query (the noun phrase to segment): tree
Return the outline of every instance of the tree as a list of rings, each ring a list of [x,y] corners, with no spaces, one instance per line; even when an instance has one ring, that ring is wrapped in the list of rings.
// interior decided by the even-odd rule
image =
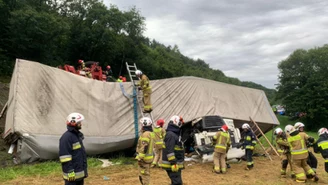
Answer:
[[[303,112],[307,113],[303,120],[308,124],[310,129],[318,128],[327,124],[328,122],[328,75],[326,71],[328,70],[328,45],[324,45],[323,47],[316,48],[308,50],[309,51],[300,49],[293,52],[287,59],[280,62],[278,66],[280,72],[277,97],[282,99],[283,104],[285,104],[288,112]]]

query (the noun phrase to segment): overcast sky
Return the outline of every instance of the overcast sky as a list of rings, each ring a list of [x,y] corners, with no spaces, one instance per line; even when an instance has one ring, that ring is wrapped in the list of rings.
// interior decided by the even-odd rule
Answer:
[[[117,5],[120,10],[125,11],[135,6],[146,20],[146,29],[144,36],[154,39],[168,46],[178,45],[180,52],[184,55],[195,59],[200,58],[210,65],[211,68],[222,70],[228,77],[235,77],[243,81],[252,81],[272,89],[278,81],[277,77],[279,72],[277,66],[278,62],[285,59],[296,49],[302,48],[307,49],[315,47],[320,47],[327,43],[328,23],[328,0],[227,0],[103,0],[106,5],[112,4]]]

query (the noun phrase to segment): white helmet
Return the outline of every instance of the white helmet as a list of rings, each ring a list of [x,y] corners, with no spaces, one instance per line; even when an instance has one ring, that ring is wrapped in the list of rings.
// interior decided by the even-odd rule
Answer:
[[[326,133],[327,135],[328,131],[327,128],[321,128],[318,130],[318,134],[319,136]]]
[[[290,125],[286,125],[285,130],[286,133],[290,133],[294,131],[295,131],[295,130],[294,126]]]
[[[174,115],[176,116],[172,116],[170,120],[171,122],[179,127],[183,126],[182,125],[182,122],[180,120],[180,116]]]
[[[76,125],[78,122],[82,122],[84,120],[84,116],[82,114],[78,113],[72,113],[68,115],[66,119],[66,124],[70,126],[76,126]]]
[[[143,127],[146,126],[151,126],[152,124],[152,120],[148,117],[144,117],[140,119],[140,123]]]
[[[248,123],[244,123],[242,126],[242,129],[250,129],[250,127]]]
[[[296,130],[300,130],[298,129],[305,126],[303,123],[299,122],[296,122],[298,123],[295,123],[294,127]]]
[[[284,131],[280,128],[276,128],[274,132],[274,135],[278,135],[278,134],[283,132]]]
[[[142,71],[138,70],[137,71],[136,69],[135,74],[138,76],[142,75]]]

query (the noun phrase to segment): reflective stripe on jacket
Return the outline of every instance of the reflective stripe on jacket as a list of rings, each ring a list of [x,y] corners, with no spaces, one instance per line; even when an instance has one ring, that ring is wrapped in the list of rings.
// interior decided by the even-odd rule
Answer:
[[[295,131],[291,133],[290,134],[288,138],[288,142],[290,146],[290,151],[292,155],[293,159],[299,160],[308,158],[308,150],[306,144],[306,142],[309,137],[306,133],[302,132]]]
[[[83,134],[79,131],[78,131],[73,127],[69,127],[68,125],[68,130],[62,135],[59,141],[59,159],[62,165],[63,178],[68,180],[68,176],[67,174],[73,171],[75,172],[76,177],[75,177],[77,180],[85,177],[88,176],[87,167],[87,159],[85,149],[83,143],[83,138],[84,140]]]
[[[160,128],[154,128],[153,131],[155,136],[154,140],[155,148],[159,149],[163,148],[164,144],[163,140],[165,135],[165,130],[163,128],[159,127]]]
[[[142,74],[141,78],[138,84],[142,89],[142,90],[147,92],[150,93],[151,93],[151,88],[148,77],[144,74]]]
[[[226,153],[227,151],[227,147],[230,147],[231,143],[230,139],[230,135],[229,132],[218,131],[214,137],[212,138],[217,141],[216,142],[214,151],[220,153]]]
[[[318,153],[320,152],[322,156],[322,157],[326,159],[325,162],[328,158],[328,134],[323,134],[321,135],[320,135],[318,140],[314,145],[313,147],[314,151],[314,152]]]
[[[248,130],[248,131],[244,133],[243,138],[243,144],[244,148],[249,149],[254,149],[254,145],[255,146],[257,142],[256,141],[255,134],[250,130]]]
[[[153,160],[153,155],[154,137],[154,133],[153,133],[149,131],[144,131],[140,137],[139,137],[136,151],[138,154],[136,158],[137,159],[143,160],[146,163],[151,163]]]
[[[171,170],[172,165],[178,165],[180,170],[184,168],[184,150],[182,142],[179,139],[180,129],[179,127],[175,125],[170,123],[168,126],[164,140],[165,146],[163,149],[162,156],[162,162],[161,167],[166,170]]]
[[[286,134],[282,133],[282,135],[277,135],[276,137],[277,149],[278,153],[283,154],[289,153],[289,145],[288,143]]]

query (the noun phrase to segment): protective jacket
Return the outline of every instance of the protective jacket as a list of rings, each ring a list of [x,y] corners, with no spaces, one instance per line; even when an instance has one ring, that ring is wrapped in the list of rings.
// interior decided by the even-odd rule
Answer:
[[[140,79],[140,81],[138,85],[140,85],[140,86],[144,92],[147,91],[147,92],[150,91],[151,93],[151,87],[149,82],[149,78],[144,74],[143,73]]]
[[[251,130],[247,130],[244,134],[243,141],[243,148],[247,149],[254,150],[254,146],[255,146],[257,142],[256,141],[255,135]]]
[[[321,135],[320,135],[318,140],[317,141],[314,145],[313,148],[315,153],[319,153],[320,152],[323,158],[327,160],[328,160],[328,134],[323,134]]]
[[[278,153],[283,154],[285,154],[290,153],[289,146],[287,139],[287,137],[285,133],[280,134],[282,135],[277,135],[276,140]]]
[[[79,131],[73,127],[69,126],[67,126],[67,131],[61,136],[59,146],[59,158],[62,165],[63,177],[63,178],[67,180],[68,178],[68,173],[75,171],[75,178],[77,181],[84,178],[88,176],[87,165],[87,161],[86,152],[82,141],[83,141],[84,137],[82,132]]]
[[[164,147],[163,139],[164,139],[165,134],[165,130],[163,128],[159,127],[160,128],[154,128],[153,130],[155,137],[154,141],[155,147],[155,148],[160,149]]]
[[[136,150],[137,154],[138,153],[136,157],[137,160],[140,160],[146,163],[152,163],[153,159],[153,147],[154,133],[153,135],[151,126],[149,127],[143,127],[143,129],[144,129],[142,134],[139,138]]]
[[[230,136],[229,132],[218,131],[214,137],[213,135],[213,138],[215,142],[215,147],[214,152],[221,153],[226,153],[231,144],[230,137]]]
[[[177,126],[171,123],[170,122],[166,130],[166,134],[164,140],[165,148],[163,148],[162,165],[161,165],[163,169],[167,170],[171,170],[172,165],[178,165],[179,169],[183,169],[184,167],[184,150],[183,145],[179,138],[180,134],[180,128]]]
[[[308,158],[308,149],[306,145],[306,143],[309,138],[309,136],[304,132],[295,131],[289,134],[288,141],[290,147],[290,151],[292,155],[293,159],[299,160]]]

